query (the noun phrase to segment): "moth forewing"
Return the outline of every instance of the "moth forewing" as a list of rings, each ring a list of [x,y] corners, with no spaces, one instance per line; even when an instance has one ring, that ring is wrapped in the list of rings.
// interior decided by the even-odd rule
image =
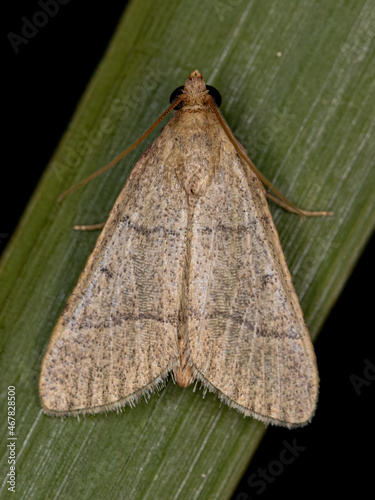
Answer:
[[[192,216],[192,246],[190,270],[190,298],[189,347],[195,376],[211,390],[217,391],[223,401],[244,413],[270,423],[292,426],[307,423],[315,410],[318,387],[318,377],[314,353],[310,339],[266,200],[263,189],[255,175],[246,168],[234,149],[227,144],[225,135],[217,131],[212,147],[225,152],[220,158],[220,174],[212,180],[204,196],[197,199]]]
[[[133,404],[142,396],[165,384],[169,371],[182,388],[198,380],[231,407],[265,422],[291,427],[307,423],[314,413],[318,390],[318,374],[312,345],[266,200],[264,189],[242,148],[218,113],[210,93],[217,97],[195,70],[174,96],[169,110],[175,107],[177,111],[150,148],[142,155],[119,196],[82,274],[54,331],[42,364],[40,383],[40,394],[44,411],[51,415],[70,415],[80,413],[95,413]],[[284,198],[281,204],[292,211],[300,211]]]
[[[96,413],[131,404],[163,383],[169,371],[177,366],[178,353],[175,337],[178,315],[184,242],[180,235],[185,233],[187,207],[186,200],[176,194],[173,205],[169,204],[164,195],[167,188],[164,162],[158,163],[159,149],[164,149],[164,139],[162,134],[136,165],[118,198],[83,272],[54,331],[42,364],[40,391],[43,407],[47,414],[66,415],[80,413]]]

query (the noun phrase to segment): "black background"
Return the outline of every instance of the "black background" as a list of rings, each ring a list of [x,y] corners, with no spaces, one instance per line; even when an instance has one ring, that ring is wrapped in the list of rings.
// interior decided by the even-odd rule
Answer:
[[[355,494],[359,499],[367,496],[372,489],[372,476],[374,472],[374,405],[369,406],[374,397],[375,381],[357,395],[351,382],[350,375],[364,376],[365,358],[375,363],[373,344],[374,329],[372,315],[374,311],[373,273],[374,237],[356,267],[343,293],[331,313],[315,345],[321,380],[320,399],[316,416],[308,427],[291,431],[271,426],[233,497],[239,500],[284,497],[290,499],[323,495]],[[8,14],[2,27],[2,43],[5,62],[3,73],[5,112],[3,119],[6,136],[3,146],[7,158],[2,167],[2,187],[0,199],[0,252],[4,248],[63,133],[83,92],[103,54],[126,2],[87,4],[72,2],[60,7],[59,13],[47,23],[27,45],[21,45],[19,53],[15,54],[7,38],[9,31],[20,33],[23,15],[30,19],[39,8],[36,1],[16,3],[8,7]],[[304,448],[294,460],[283,466],[279,475],[267,474],[272,481],[266,482],[264,491],[259,493],[260,485],[249,486],[248,478],[258,476],[260,468],[277,471],[286,443]]]

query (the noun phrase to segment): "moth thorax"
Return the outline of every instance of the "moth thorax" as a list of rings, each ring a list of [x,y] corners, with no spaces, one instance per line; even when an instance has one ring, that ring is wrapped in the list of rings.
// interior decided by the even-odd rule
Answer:
[[[176,173],[180,183],[183,188],[189,196],[200,196],[204,195],[211,181],[213,172],[213,166],[210,157],[206,156],[207,149],[202,148],[190,147],[190,149],[186,148],[185,156],[181,156],[176,166]],[[198,144],[200,143],[199,138],[195,140]]]

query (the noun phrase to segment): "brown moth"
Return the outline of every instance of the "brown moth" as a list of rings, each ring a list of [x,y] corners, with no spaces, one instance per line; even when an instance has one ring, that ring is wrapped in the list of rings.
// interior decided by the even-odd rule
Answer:
[[[257,170],[222,118],[201,74],[196,70],[188,78],[178,97],[150,130],[174,107],[175,113],[160,135],[141,156],[120,194],[81,276],[54,330],[42,363],[39,390],[45,414],[61,416],[103,412],[130,405],[164,385],[170,371],[181,388],[198,381],[231,407],[264,422],[291,427],[307,424],[315,412],[319,381],[314,351],[274,224],[266,200],[266,195],[288,210],[303,215],[327,215],[327,212],[304,212],[287,201]],[[259,178],[274,190],[276,197],[266,192]],[[113,165],[145,137],[147,132],[140,140],[104,169]]]

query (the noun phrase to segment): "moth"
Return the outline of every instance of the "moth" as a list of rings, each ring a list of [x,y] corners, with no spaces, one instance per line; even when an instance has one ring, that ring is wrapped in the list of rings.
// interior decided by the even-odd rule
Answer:
[[[266,196],[293,212],[303,215],[328,215],[328,212],[306,212],[294,206],[269,183],[255,167],[225,122],[218,110],[220,96],[214,88],[207,85],[197,69],[171,97],[171,105],[140,140],[105,168],[109,168],[134,147],[174,108],[175,113],[158,137],[142,155],[131,173],[114,206],[83,271],[54,330],[42,363],[39,387],[42,406],[46,414],[61,416],[103,412],[134,404],[165,384],[170,373],[179,386],[186,387],[197,381],[228,405],[263,422],[291,427],[305,425],[312,417],[316,408],[319,380],[314,351],[274,224],[267,203]],[[261,181],[271,188],[276,195],[266,192]]]

